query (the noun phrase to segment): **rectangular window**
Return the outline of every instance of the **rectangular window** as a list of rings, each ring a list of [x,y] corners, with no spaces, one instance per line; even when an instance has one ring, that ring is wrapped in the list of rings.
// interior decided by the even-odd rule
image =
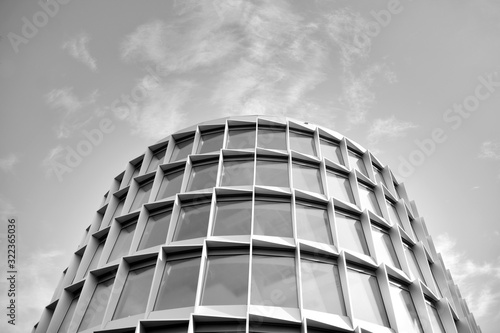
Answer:
[[[105,239],[101,241],[96,250],[86,271],[83,276],[84,277],[92,270],[94,270],[97,266],[102,253],[103,249],[106,239]]]
[[[370,273],[354,270],[348,267],[348,280],[354,316],[359,319],[369,322],[384,326],[389,327],[389,324],[387,316],[376,276]]]
[[[317,166],[301,164],[293,163],[293,180],[294,188],[318,193],[323,193],[323,189],[319,167]]]
[[[327,171],[327,184],[328,182],[329,195],[341,200],[355,204],[355,202],[351,186],[349,179],[345,176],[340,174],[329,171]]]
[[[424,333],[415,307],[410,294],[408,290],[398,285],[391,282],[390,285],[390,290],[393,306],[395,312],[395,316],[398,328],[398,331],[408,333]]]
[[[259,127],[258,132],[258,147],[269,149],[282,150],[287,150],[287,146],[285,128],[281,129],[277,128],[275,129]]]
[[[204,283],[201,305],[247,305],[248,285],[249,255],[243,255],[221,256],[209,256],[208,259]]]
[[[193,191],[202,189],[213,188],[216,184],[218,164],[217,162],[213,163],[209,163],[198,165],[193,165],[190,177],[188,183],[187,187],[187,191]]]
[[[167,262],[163,274],[156,301],[154,308],[155,311],[160,310],[170,309],[194,306],[199,274],[200,262],[200,257],[193,258],[171,261]]]
[[[346,312],[344,302],[338,268],[336,265],[307,260],[301,260],[302,295],[303,295],[304,306],[306,309],[346,316]]]
[[[133,180],[139,175],[142,164],[142,161],[141,161],[132,167],[134,167],[133,173],[131,177],[128,182],[128,185],[130,185],[132,181]]]
[[[81,322],[77,331],[79,332],[100,325],[102,322],[108,301],[111,294],[111,290],[114,282],[114,277],[103,281],[99,282],[96,287],[91,298]]]
[[[150,193],[153,186],[153,179],[151,179],[151,180],[143,184],[141,184],[132,203],[130,210],[130,212],[134,211],[142,207],[142,205],[148,202],[149,200]]]
[[[393,224],[397,224],[398,225],[404,230],[404,229],[403,225],[396,208],[394,204],[387,200],[386,201],[386,202],[388,209],[390,219]]]
[[[122,215],[122,212],[126,196],[126,194],[119,199],[120,200],[118,203],[112,216],[109,223],[110,223],[114,220],[113,219]]]
[[[180,160],[187,158],[188,155],[191,154],[193,146],[193,137],[189,137],[189,138],[183,140],[177,141],[173,150],[173,152],[170,158],[170,162],[172,162]]]
[[[364,232],[361,223],[358,219],[342,214],[336,213],[335,215],[338,234],[338,239],[340,247],[367,255],[370,255],[366,241]]]
[[[239,235],[250,235],[252,210],[252,200],[240,200],[234,201],[218,201],[216,207],[213,235],[216,236]]]
[[[229,129],[227,147],[229,149],[240,149],[255,148],[255,139],[256,133],[255,128],[249,129]]]
[[[155,200],[159,200],[173,196],[180,192],[183,179],[184,169],[180,169],[182,170],[178,170],[166,173],[162,181],[159,191]]]
[[[353,169],[357,170],[361,173],[367,177],[368,177],[368,173],[364,163],[363,158],[359,155],[349,150],[348,155],[349,161],[351,169]]]
[[[387,184],[383,176],[382,170],[378,168],[378,167],[374,165],[374,167],[373,165],[375,177],[378,183],[381,184],[385,185],[388,188]]]
[[[326,244],[333,244],[333,243],[327,209],[310,205],[298,204],[297,203],[295,212],[296,214],[296,218],[297,234],[300,239],[308,240]]]
[[[129,271],[114,314],[112,319],[114,320],[143,313],[145,312],[152,281],[155,268],[154,264],[149,266]]]
[[[382,214],[375,194],[372,189],[369,188],[361,184],[358,188],[361,201],[361,208],[363,209],[367,209],[376,214],[380,216],[382,216]]]
[[[168,210],[168,211],[151,215],[148,219],[146,226],[139,245],[138,250],[146,249],[163,244],[165,244],[170,223],[172,210]]]
[[[183,206],[180,211],[175,230],[173,237],[173,241],[178,241],[197,238],[206,237],[207,233],[210,211],[210,203],[203,204],[200,204],[187,206]]]
[[[251,304],[258,305],[282,307],[297,308],[298,304],[297,285],[296,276],[295,259],[292,257],[286,257],[254,255],[252,259],[252,275],[251,298]]]
[[[111,262],[123,256],[127,255],[129,251],[136,226],[136,221],[121,228],[117,239],[109,257],[108,262]]]
[[[69,307],[57,332],[65,333],[69,331],[71,320],[75,311],[79,298],[79,294],[73,298]]]
[[[446,333],[438,312],[434,305],[428,301],[426,301],[426,305],[428,310],[429,315],[431,320],[430,320],[433,332],[438,333]]]
[[[390,237],[388,233],[378,228],[374,227],[373,226],[372,231],[374,243],[378,258],[380,259],[380,262],[383,262],[399,269],[401,269],[395,250]]]
[[[326,158],[341,165],[344,165],[344,161],[343,159],[341,150],[338,144],[322,139],[321,138],[320,143],[323,158]]]
[[[413,279],[419,278],[422,282],[426,283],[421,270],[419,266],[416,258],[415,255],[411,249],[405,244],[404,245],[404,249],[407,260],[409,267],[412,280]]]
[[[314,136],[311,134],[300,133],[293,131],[289,131],[290,149],[294,150],[303,154],[317,156],[317,154],[314,140]]]
[[[146,173],[148,173],[156,170],[159,165],[162,164],[166,153],[166,148],[163,148],[158,151],[153,155],[151,160],[148,166]]]
[[[253,159],[251,160],[232,160],[225,160],[223,163],[222,177],[221,182],[221,186],[232,186],[253,185],[254,163]]]
[[[280,160],[272,160],[258,159],[256,165],[256,185],[272,186],[281,187],[290,187],[289,181],[288,162]]]
[[[219,132],[202,133],[201,135],[200,142],[198,146],[198,149],[197,153],[200,154],[218,151],[222,148],[223,144],[224,135],[224,131],[217,131]]]
[[[285,202],[262,200],[256,200],[254,210],[254,234],[259,235],[285,237],[293,237],[291,211],[291,205],[289,201]]]

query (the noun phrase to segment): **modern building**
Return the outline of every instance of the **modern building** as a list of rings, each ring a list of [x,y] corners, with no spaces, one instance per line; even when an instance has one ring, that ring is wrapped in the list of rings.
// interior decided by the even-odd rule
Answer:
[[[156,333],[163,332],[283,332],[310,333],[328,332],[475,333],[480,330],[427,233],[424,221],[391,170],[365,149],[337,132],[305,122],[279,117],[249,116],[219,119],[184,129],[147,148],[145,153],[128,162],[124,171],[114,178],[68,267],[64,271],[50,304],[45,309],[33,333],[120,332]]]

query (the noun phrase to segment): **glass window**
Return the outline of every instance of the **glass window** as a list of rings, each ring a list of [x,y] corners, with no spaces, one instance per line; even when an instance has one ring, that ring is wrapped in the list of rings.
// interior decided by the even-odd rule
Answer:
[[[302,295],[303,295],[304,306],[306,309],[324,312],[341,315],[346,315],[344,302],[338,268],[336,265],[307,260],[301,260]]]
[[[437,282],[432,268],[433,264],[432,265],[429,261],[429,265],[431,270],[431,276],[433,280],[434,284],[434,288],[433,288],[436,293],[439,297],[442,297],[442,294],[439,286]]]
[[[375,166],[374,167],[374,171],[375,177],[378,183],[381,184],[386,185],[384,186],[388,187],[386,182],[385,181],[384,176],[383,178],[382,170]]]
[[[255,137],[256,133],[254,128],[250,129],[229,129],[227,147],[229,149],[238,149],[255,148]]]
[[[135,210],[140,208],[143,204],[148,202],[149,200],[150,193],[153,186],[153,180],[150,181],[140,186],[132,203],[130,211],[135,211]]]
[[[431,320],[431,324],[433,331],[433,332],[440,333],[446,333],[438,312],[436,308],[430,302],[426,301],[426,303],[429,315]]]
[[[152,156],[152,160],[151,160],[146,172],[147,173],[151,172],[156,170],[159,165],[163,162],[166,152],[166,148],[163,148],[157,152]]]
[[[341,150],[338,144],[325,140],[320,140],[320,144],[323,158],[326,158],[330,160],[339,164],[344,165],[344,161],[343,159]]]
[[[298,133],[290,130],[289,135],[290,145],[290,149],[294,150],[300,153],[317,156],[314,140],[313,134],[306,134]]]
[[[69,307],[57,332],[65,333],[69,331],[71,320],[75,311],[79,298],[79,294],[78,296],[74,297]]]
[[[136,222],[124,227],[120,231],[118,237],[109,257],[108,262],[111,262],[123,256],[128,254],[136,226]]]
[[[269,149],[282,150],[287,150],[286,136],[285,129],[278,129],[262,128],[258,128],[258,147]]]
[[[415,307],[410,294],[407,290],[397,285],[390,283],[390,291],[394,310],[399,332],[412,333],[424,333]]]
[[[88,272],[95,269],[97,266],[102,253],[105,242],[105,239],[101,241],[96,250],[86,271],[84,275],[84,277],[86,276]]]
[[[362,157],[357,154],[350,151],[349,150],[348,155],[348,156],[351,168],[357,170],[367,177],[368,177],[368,173],[367,171],[363,160]]]
[[[193,258],[171,261],[167,262],[163,274],[155,305],[153,310],[162,310],[194,306],[197,287],[200,264],[200,257]]]
[[[220,132],[201,134],[201,137],[200,142],[198,148],[198,153],[201,154],[205,153],[218,151],[222,148],[223,144],[224,135],[224,131]]]
[[[138,250],[146,249],[157,245],[164,244],[166,240],[171,218],[171,209],[169,211],[152,215],[148,219],[146,226],[139,245]]]
[[[206,204],[201,204],[182,207],[179,216],[173,238],[173,241],[178,241],[203,237],[206,237],[207,233],[209,219],[210,209],[210,203],[204,203]]]
[[[251,226],[252,204],[252,200],[247,200],[243,201],[225,201],[217,202],[213,234],[215,236],[238,235],[250,235]]]
[[[373,227],[372,230],[374,241],[375,248],[380,261],[391,265],[397,268],[401,268],[389,234],[386,232],[377,228]]]
[[[351,186],[348,177],[335,173],[327,171],[327,180],[329,191],[329,195],[341,200],[355,204],[355,202]]]
[[[361,201],[361,206],[363,209],[367,209],[380,216],[382,216],[382,215],[377,199],[373,190],[365,186],[360,184],[358,188]]]
[[[390,219],[393,224],[396,224],[403,228],[404,230],[402,222],[397,211],[396,207],[390,201],[386,200],[387,205]]]
[[[323,193],[323,190],[319,168],[320,167],[293,163],[293,175],[294,187],[298,189],[319,193]]]
[[[98,283],[94,291],[79,327],[78,332],[94,327],[102,323],[105,311],[109,298],[114,281],[114,277],[105,281]]]
[[[254,234],[259,235],[285,237],[293,237],[291,211],[291,206],[290,202],[281,202],[273,201],[255,200],[254,217]]]
[[[176,142],[176,144],[173,150],[172,156],[170,158],[170,162],[176,161],[184,159],[191,153],[193,145],[193,137],[189,137],[191,138],[185,139],[186,140]]]
[[[126,196],[125,194],[120,200],[116,207],[114,212],[110,220],[110,224],[112,220],[113,221],[114,218],[120,216],[122,213],[123,208]]]
[[[113,316],[113,320],[139,314],[145,312],[152,281],[155,268],[155,265],[141,268],[130,271],[128,274],[120,296],[118,302],[115,312]]]
[[[253,185],[253,173],[254,163],[253,159],[249,161],[247,160],[232,160],[224,161],[222,175],[221,186],[232,186],[249,185]]]
[[[259,305],[298,308],[297,289],[295,259],[292,257],[275,257],[258,255],[254,255],[252,262],[252,275],[251,298],[251,304]]]
[[[158,193],[156,199],[157,200],[163,199],[174,195],[180,192],[183,179],[184,169],[176,171],[166,174],[163,179]]]
[[[266,160],[258,159],[256,165],[256,185],[274,186],[281,187],[290,187],[289,182],[288,163],[287,161],[271,160]]]
[[[187,191],[192,191],[202,189],[211,188],[215,186],[217,177],[217,173],[218,163],[210,163],[198,165],[193,165],[190,178],[187,187]]]
[[[357,252],[369,255],[369,252],[365,237],[361,223],[358,219],[341,214],[335,213],[336,220],[336,224],[338,233],[338,239],[340,247]]]
[[[366,273],[350,269],[347,270],[352,305],[354,314],[355,317],[362,320],[389,327],[389,323],[376,276]]]
[[[422,282],[426,283],[421,270],[419,266],[416,258],[414,253],[413,252],[405,243],[404,245],[404,249],[409,267],[412,280],[413,279],[419,278]]]
[[[206,271],[201,305],[247,305],[248,283],[249,255],[234,255],[232,256],[209,256]]]
[[[333,244],[327,210],[325,208],[321,208],[308,205],[296,204],[296,219],[297,233],[299,238],[327,244]]]

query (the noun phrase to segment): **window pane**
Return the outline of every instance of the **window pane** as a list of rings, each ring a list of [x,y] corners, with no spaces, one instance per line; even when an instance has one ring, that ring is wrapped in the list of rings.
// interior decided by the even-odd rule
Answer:
[[[422,282],[426,283],[421,270],[419,266],[416,258],[415,255],[412,250],[405,245],[404,248],[411,275],[411,278],[414,279],[419,278]]]
[[[381,261],[400,269],[399,261],[398,260],[390,237],[387,233],[376,228],[372,228],[372,231],[374,239],[374,243],[376,250],[378,256]]]
[[[207,233],[208,224],[210,211],[210,204],[203,204],[199,205],[195,205],[184,207],[182,207],[177,223],[173,238],[173,241],[177,241],[202,237],[206,237]]]
[[[163,162],[166,152],[166,148],[162,149],[153,155],[152,159],[147,169],[146,173],[148,173],[153,171]]]
[[[259,128],[258,133],[258,147],[270,149],[283,150],[287,150],[286,137],[284,129],[269,129]]]
[[[140,250],[163,244],[166,242],[167,235],[170,223],[171,215],[171,210],[163,213],[153,215],[149,217],[142,237],[139,245],[138,250]]]
[[[247,304],[248,276],[249,262],[249,255],[237,255],[233,256],[210,256],[208,260],[201,303],[203,305],[242,305]]]
[[[329,191],[329,195],[341,200],[355,204],[355,202],[351,186],[348,178],[344,176],[331,172],[327,172],[327,179]]]
[[[129,272],[121,294],[113,317],[113,320],[139,314],[145,312],[149,294],[153,277],[155,265],[134,270]]]
[[[239,129],[237,130],[229,130],[227,146],[228,149],[238,149],[255,148],[255,129]]]
[[[309,166],[297,164],[293,164],[293,175],[294,187],[298,189],[319,193],[323,193],[323,188],[322,188],[320,172],[318,167]]]
[[[203,153],[213,152],[218,151],[222,148],[223,144],[224,133],[222,130],[222,132],[203,134],[201,136],[200,143],[198,147],[198,153],[202,154]]]
[[[286,237],[293,237],[291,213],[291,206],[290,202],[257,201],[255,201],[254,218],[254,234],[258,235]]]
[[[174,148],[170,161],[171,162],[184,159],[191,153],[193,145],[193,138],[189,138],[189,139],[183,141],[177,142]]]
[[[374,166],[374,169],[375,177],[378,183],[385,185],[387,187],[388,187],[382,174],[382,170]]]
[[[365,166],[362,157],[349,151],[348,155],[351,168],[357,170],[367,177],[368,177],[368,174]]]
[[[140,163],[135,166],[134,165],[134,170],[132,175],[128,182],[128,184],[129,186],[136,176],[138,176],[142,165],[142,162],[140,162]]]
[[[289,134],[290,145],[290,149],[294,150],[301,153],[315,156],[317,155],[314,141],[314,137],[312,135],[303,134],[290,131]]]
[[[374,191],[362,185],[359,186],[359,191],[361,202],[361,206],[363,209],[367,209],[380,216],[382,216],[382,214],[379,206]]]
[[[387,316],[376,277],[370,274],[367,274],[348,269],[348,280],[350,291],[351,299],[354,315],[356,318],[381,325],[389,327],[388,319]]]
[[[254,160],[248,161],[234,160],[236,161],[225,161],[223,164],[222,178],[221,182],[221,186],[232,186],[249,185],[253,185],[253,174]]]
[[[126,196],[125,194],[120,200],[111,218],[109,223],[112,223],[110,222],[114,220],[113,219],[121,215],[122,213],[123,208]]]
[[[121,229],[115,244],[108,260],[109,263],[123,256],[128,254],[134,233],[136,226],[136,222],[130,225]]]
[[[211,163],[195,166],[193,166],[191,174],[187,187],[187,191],[192,191],[196,190],[209,188],[214,187],[216,183],[218,163]]]
[[[282,307],[298,307],[295,259],[290,257],[277,257],[254,255],[252,262],[252,271],[251,304]]]
[[[103,318],[106,307],[108,302],[114,280],[114,278],[98,283],[90,301],[88,305],[80,325],[78,329],[78,332],[94,327],[102,323]]]
[[[358,252],[369,255],[369,252],[362,226],[360,221],[354,218],[339,214],[336,214],[336,222],[338,234],[338,238],[340,247],[350,250]]]
[[[320,140],[320,143],[323,157],[342,165],[344,165],[344,163],[340,147],[336,144],[325,140]]]
[[[218,202],[216,207],[215,224],[213,234],[214,236],[237,235],[250,235],[251,225],[252,201],[248,200],[249,201],[236,201]]]
[[[327,210],[325,209],[302,205],[296,205],[296,222],[298,237],[302,239],[309,240],[321,243],[333,244]]]
[[[71,320],[75,311],[79,298],[79,295],[72,300],[72,301],[68,309],[60,326],[57,332],[65,333],[69,331]]]
[[[393,224],[396,224],[403,228],[404,230],[403,225],[398,213],[397,212],[396,208],[391,202],[386,200],[387,205],[390,219]]]
[[[143,204],[148,202],[151,190],[153,185],[153,181],[151,181],[147,183],[140,186],[132,204],[131,207],[130,211],[135,211],[135,210],[140,208]]]
[[[336,265],[311,261],[307,260],[301,260],[302,293],[304,302],[304,307],[307,309],[341,315],[346,315],[346,313],[338,269]]]
[[[407,290],[401,288],[391,283],[390,288],[391,297],[394,305],[395,317],[397,322],[398,328],[400,332],[411,333],[423,333],[423,330],[410,294]]]
[[[156,200],[163,199],[174,195],[180,192],[183,178],[184,170],[178,170],[180,171],[173,172],[165,175],[160,186],[159,192],[158,192]]]
[[[288,166],[288,162],[284,161],[257,160],[256,185],[274,186],[281,187],[289,187]]]
[[[167,262],[165,268],[159,290],[154,310],[161,310],[194,306],[197,287],[200,263],[200,257],[196,258],[192,258]]]
[[[428,311],[431,321],[431,325],[434,333],[446,333],[442,323],[439,316],[437,309],[433,306],[429,304],[427,304]]]
[[[87,273],[96,268],[98,264],[104,246],[105,240],[98,245],[98,246],[95,252],[87,269],[84,275],[84,278],[87,274]]]

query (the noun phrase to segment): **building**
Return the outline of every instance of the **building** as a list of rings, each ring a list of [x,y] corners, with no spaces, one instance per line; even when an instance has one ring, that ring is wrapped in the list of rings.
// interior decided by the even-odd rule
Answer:
[[[397,182],[392,172],[367,150],[345,137],[329,129],[291,119],[257,116],[221,118],[182,130],[147,148],[145,153],[130,161],[123,172],[115,177],[82,241],[63,275],[51,301],[34,329],[34,333],[117,332],[157,333],[162,332],[373,332],[474,333],[480,331],[430,238],[414,204],[408,198],[403,184]]]

